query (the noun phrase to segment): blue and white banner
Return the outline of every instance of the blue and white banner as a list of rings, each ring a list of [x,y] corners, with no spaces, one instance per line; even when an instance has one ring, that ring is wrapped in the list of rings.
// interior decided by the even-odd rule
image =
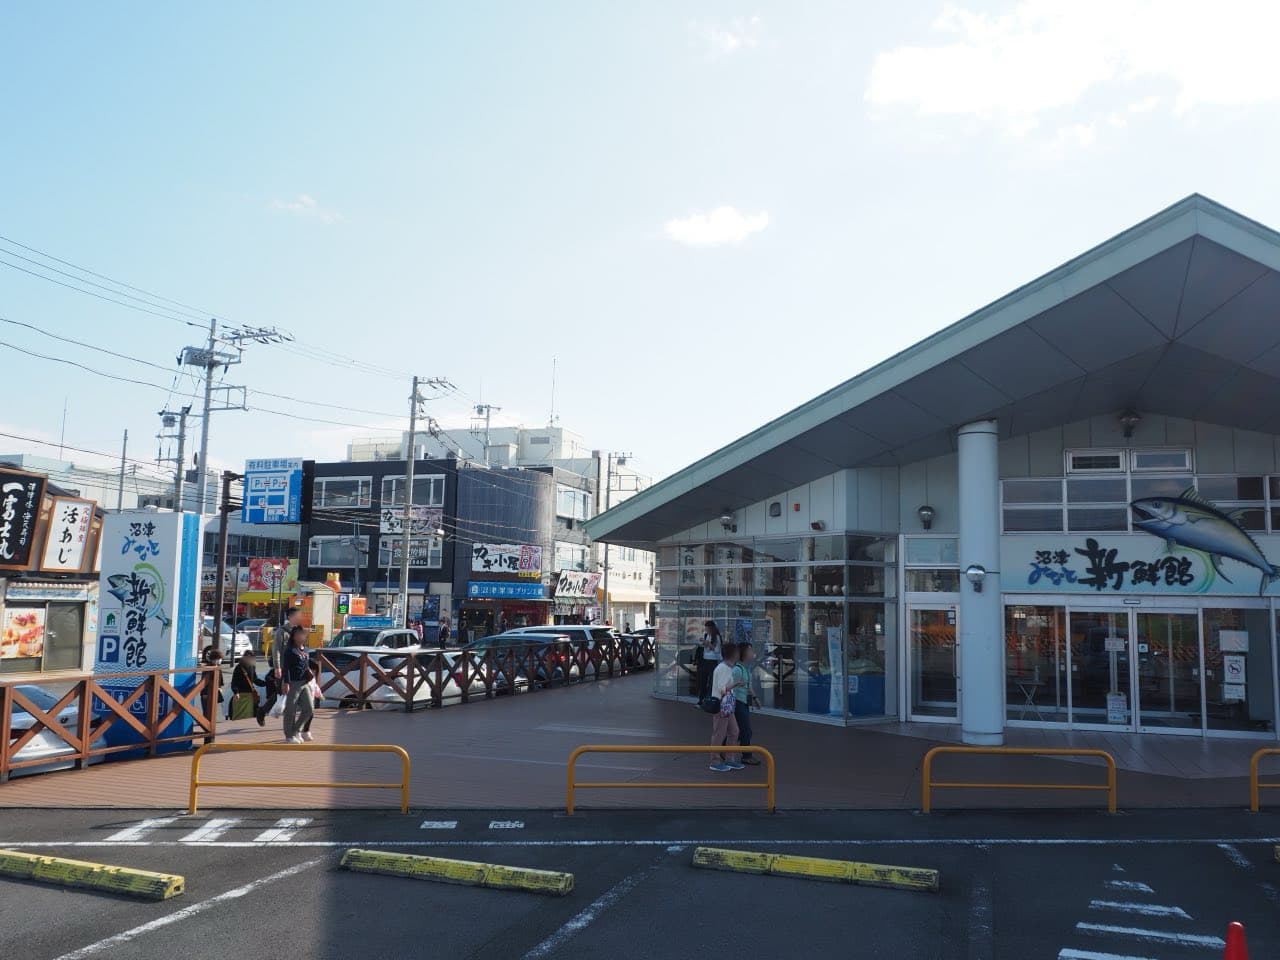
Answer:
[[[540,583],[498,582],[472,581],[467,583],[467,597],[475,599],[544,599],[544,586]]]

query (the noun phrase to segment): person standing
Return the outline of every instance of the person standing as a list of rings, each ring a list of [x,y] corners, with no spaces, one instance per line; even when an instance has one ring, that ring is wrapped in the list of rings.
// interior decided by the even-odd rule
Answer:
[[[283,680],[286,697],[283,720],[286,743],[298,744],[312,740],[311,735],[306,729],[312,718],[314,709],[310,687],[312,677],[309,652],[305,645],[306,629],[300,626],[294,626],[290,634],[290,645],[285,653],[283,670],[284,674]]]
[[[232,700],[230,705],[233,711],[237,697],[248,695],[253,702],[253,714],[260,726],[265,725],[266,708],[255,687],[261,686],[265,688],[267,682],[256,675],[256,659],[252,650],[245,650],[233,671],[231,683]]]
[[[440,647],[448,647],[450,642],[451,635],[450,622],[449,617],[445,616],[439,620],[438,637],[438,642]]]
[[[293,607],[287,611],[282,625],[272,630],[270,646],[268,650],[268,666],[276,679],[282,681],[285,655],[291,644],[290,636],[294,628],[300,626],[301,620],[301,609]]]
[[[713,673],[722,660],[723,641],[719,630],[714,620],[707,620],[704,624],[705,631],[700,646],[695,649],[698,690],[698,706],[707,698],[712,682]]]
[[[752,682],[752,664],[754,660],[754,651],[751,642],[742,642],[737,645],[737,660],[733,666],[735,680],[734,693],[735,703],[734,708],[735,718],[739,731],[738,743],[742,746],[751,746],[752,739],[751,708],[760,706],[760,702],[753,689]],[[761,761],[754,755],[743,753],[740,761],[746,765],[760,765]]]
[[[734,670],[734,664],[737,658],[737,645],[724,645],[722,659],[713,671],[711,683],[711,695],[720,698],[720,707],[713,717],[712,746],[734,746],[738,744],[739,732],[735,716],[735,690],[737,682]],[[717,757],[713,754],[709,770],[715,772],[725,772],[744,769],[744,765],[729,753],[721,752]]]

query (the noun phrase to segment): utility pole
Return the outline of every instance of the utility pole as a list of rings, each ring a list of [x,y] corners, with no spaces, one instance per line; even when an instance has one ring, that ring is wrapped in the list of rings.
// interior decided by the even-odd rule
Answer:
[[[630,453],[617,454],[609,451],[606,455],[605,509],[605,513],[611,508],[612,476],[612,468],[615,462],[620,466],[625,466]],[[610,606],[609,582],[610,564],[610,544],[605,542],[603,569],[603,591],[602,616],[606,624],[609,622]]]
[[[216,602],[212,645],[217,649],[220,645],[221,627],[225,597],[225,575],[227,568],[227,562],[229,535],[229,517],[232,510],[231,497],[231,483],[243,477],[230,471],[223,471],[222,476],[222,493],[220,511],[220,521],[216,575]],[[234,649],[234,635],[232,641]]]
[[[125,477],[127,453],[128,433],[127,428],[124,432],[123,437],[117,497],[117,511],[122,511],[124,481]]]
[[[177,411],[163,410],[159,414],[162,418],[162,426],[166,429],[177,429],[176,440],[177,444],[175,457],[169,458],[162,458],[158,462],[175,464],[174,493],[174,510],[181,511],[183,507],[185,472],[185,455],[186,421],[191,408],[189,404]],[[172,435],[162,434],[157,438],[161,440],[175,439]]]
[[[474,407],[475,415],[483,418],[483,438],[484,444],[483,459],[487,466],[490,460],[489,451],[490,445],[491,417],[493,412],[503,409],[490,404],[479,403]],[[479,436],[479,424],[477,423],[472,431],[473,435]]]
[[[414,375],[410,403],[409,438],[406,465],[403,523],[402,552],[400,568],[399,598],[401,622],[399,626],[408,627],[408,611],[410,556],[412,532],[413,494],[416,448],[416,431],[418,410],[421,402],[419,391],[419,378]]]
[[[206,512],[208,473],[207,459],[210,423],[213,375],[217,366],[215,350],[217,322],[215,318],[210,320],[208,344],[204,359],[205,375],[201,437],[199,455],[197,483],[198,493],[198,504],[197,511],[201,516]],[[217,587],[221,592],[221,579]]]

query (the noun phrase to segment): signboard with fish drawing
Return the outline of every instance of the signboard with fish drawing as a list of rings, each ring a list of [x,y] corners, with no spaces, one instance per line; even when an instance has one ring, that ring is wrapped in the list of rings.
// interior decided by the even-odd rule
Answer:
[[[97,676],[195,666],[198,652],[198,606],[203,522],[196,514],[128,511],[106,516],[101,539],[100,610],[94,669]],[[118,701],[123,703],[141,682],[141,677],[114,677],[99,682]],[[108,729],[108,740],[119,744],[137,741],[137,734],[117,724]],[[148,709],[145,693],[129,707],[134,714],[145,717]],[[190,674],[176,677],[180,691],[195,682]],[[170,705],[162,703],[158,706],[162,715]],[[171,736],[181,732],[171,726],[167,731]],[[102,714],[106,709],[95,705],[95,713]]]
[[[1178,497],[1144,498],[1131,503],[1133,533],[1060,534],[1049,533],[1005,535],[1001,542],[1001,589],[1005,592],[1114,594],[1118,593],[1181,594],[1280,595],[1280,571],[1268,557],[1280,555],[1280,536],[1249,533],[1240,524],[1236,515],[1219,508],[1190,489]]]

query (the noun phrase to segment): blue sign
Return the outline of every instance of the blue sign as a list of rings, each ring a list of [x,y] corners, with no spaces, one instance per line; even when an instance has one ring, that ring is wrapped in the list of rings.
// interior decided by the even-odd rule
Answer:
[[[347,629],[391,629],[396,625],[393,618],[388,616],[366,615],[348,615],[347,620]]]
[[[246,460],[244,483],[245,487],[241,521],[248,524],[296,524],[300,522],[303,475],[303,461],[299,459]]]
[[[519,583],[472,581],[467,584],[467,597],[472,598],[501,599],[544,599],[544,589],[542,583]]]

